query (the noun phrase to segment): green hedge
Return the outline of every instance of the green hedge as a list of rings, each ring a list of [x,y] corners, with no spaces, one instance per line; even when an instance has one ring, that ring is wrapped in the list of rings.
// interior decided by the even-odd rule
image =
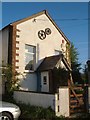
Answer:
[[[35,106],[31,106],[29,103],[28,105],[21,103],[18,104],[18,105],[20,108],[22,112],[20,118],[21,119],[25,119],[38,120],[60,120],[65,117],[62,116],[60,117],[56,117],[55,114],[55,113],[51,108],[51,107],[46,108]]]

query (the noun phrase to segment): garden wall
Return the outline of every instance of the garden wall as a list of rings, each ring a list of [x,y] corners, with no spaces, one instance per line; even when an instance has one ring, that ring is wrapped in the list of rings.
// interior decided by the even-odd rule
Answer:
[[[50,105],[53,110],[55,109],[55,95],[51,94],[46,94],[31,92],[19,91],[15,91],[14,93],[14,97],[16,100],[17,101],[23,102],[23,103],[32,105],[41,106],[45,108],[49,107]]]
[[[59,88],[57,93],[53,94],[45,93],[39,93],[28,91],[14,91],[14,98],[17,102],[21,102],[27,104],[33,105],[36,106],[40,106],[46,108],[47,108],[51,106],[51,107],[55,112],[56,116],[58,116],[62,115],[66,117],[70,116],[69,115],[69,88],[67,87],[63,87]]]

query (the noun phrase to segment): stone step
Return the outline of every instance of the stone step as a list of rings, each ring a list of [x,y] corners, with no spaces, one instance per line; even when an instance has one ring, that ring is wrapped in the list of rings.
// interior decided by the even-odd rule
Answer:
[[[81,106],[77,105],[72,105],[69,107],[74,109],[75,108],[79,108]]]
[[[74,99],[70,100],[71,105],[73,103],[77,103],[79,102],[75,99]],[[81,98],[80,103],[84,103],[83,98],[82,100]]]
[[[76,94],[78,98],[79,97],[83,97],[83,94]],[[70,96],[71,97],[75,97],[72,93]]]
[[[74,90],[83,90],[83,88],[81,87],[73,87]]]
[[[85,112],[84,109],[78,109],[74,110],[70,110],[70,114],[82,113]]]

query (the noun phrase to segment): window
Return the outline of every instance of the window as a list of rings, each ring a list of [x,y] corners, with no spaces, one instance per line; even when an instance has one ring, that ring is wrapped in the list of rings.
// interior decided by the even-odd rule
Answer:
[[[44,76],[43,79],[43,84],[46,85],[47,83],[47,76]]]
[[[25,45],[25,70],[34,70],[35,58],[35,50],[36,52],[35,48],[36,49],[34,46],[26,45]]]
[[[59,55],[62,54],[62,51],[56,50],[55,51],[55,55]]]

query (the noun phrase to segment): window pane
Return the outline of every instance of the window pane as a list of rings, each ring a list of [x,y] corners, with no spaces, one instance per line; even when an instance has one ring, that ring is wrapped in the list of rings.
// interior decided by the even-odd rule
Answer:
[[[47,84],[47,76],[44,76],[43,79],[43,84]]]
[[[62,54],[62,51],[56,50],[55,51],[55,55],[59,55]]]
[[[34,53],[34,47],[33,46],[25,45],[25,49],[29,52]]]
[[[34,70],[35,57],[35,53],[34,50],[35,52],[35,47],[27,45],[25,45],[25,70]]]

